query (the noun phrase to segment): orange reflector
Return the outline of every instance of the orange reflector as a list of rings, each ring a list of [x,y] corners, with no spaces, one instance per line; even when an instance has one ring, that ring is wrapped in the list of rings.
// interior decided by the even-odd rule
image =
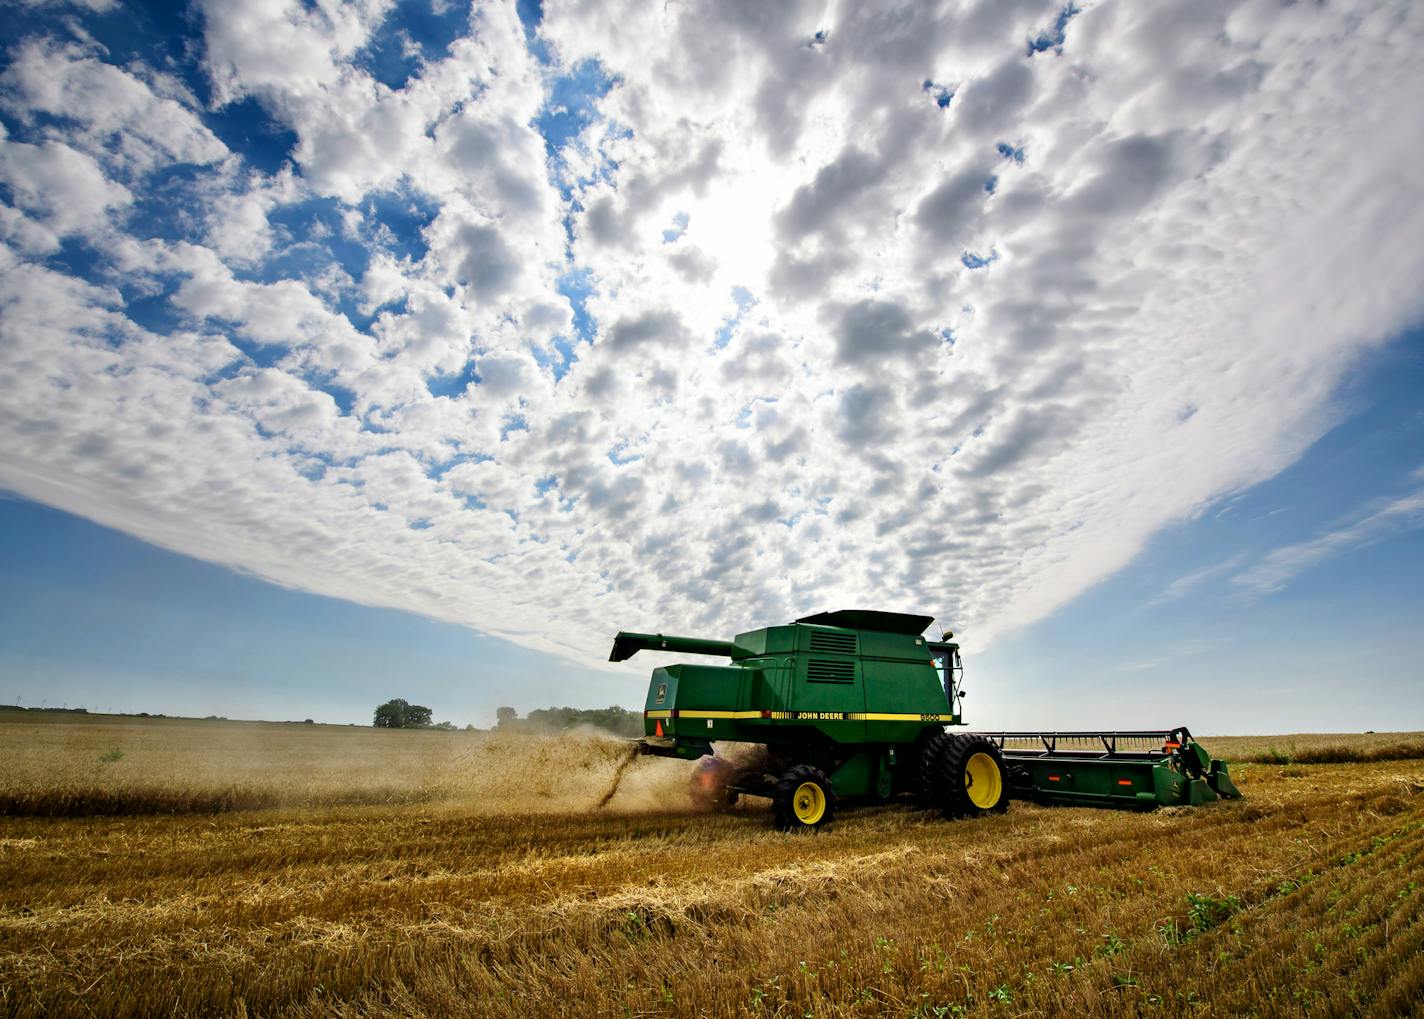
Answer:
[[[660,737],[664,736],[663,727],[662,729],[661,720],[657,720],[655,727],[655,736]]]
[[[1060,780],[1060,777],[1056,775],[1048,775],[1049,782],[1050,781],[1056,782]]]
[[[1168,751],[1175,750],[1180,748],[1180,744],[1175,742],[1168,742],[1164,744],[1164,750]]]
[[[1131,779],[1119,779],[1117,783],[1121,786],[1129,786],[1133,784]]]

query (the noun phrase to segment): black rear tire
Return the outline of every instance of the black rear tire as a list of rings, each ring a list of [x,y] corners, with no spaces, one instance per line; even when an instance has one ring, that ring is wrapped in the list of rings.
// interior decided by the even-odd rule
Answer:
[[[824,772],[814,766],[802,764],[792,767],[782,775],[775,785],[772,797],[774,826],[784,831],[817,830],[829,824],[833,817],[835,808],[835,794],[830,781]]]
[[[942,760],[950,741],[950,735],[943,730],[930,731],[919,742],[919,757],[915,791],[917,804],[926,810],[942,807],[939,793],[941,778],[940,773]]]
[[[999,746],[984,737],[967,734],[948,735],[944,751],[938,761],[938,783],[935,792],[937,803],[948,818],[971,817],[1006,812],[1009,802],[1009,786],[1006,769]]]

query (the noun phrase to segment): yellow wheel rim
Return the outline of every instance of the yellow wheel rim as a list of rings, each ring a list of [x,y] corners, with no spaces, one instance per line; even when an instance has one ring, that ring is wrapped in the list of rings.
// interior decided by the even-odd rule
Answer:
[[[819,822],[825,813],[826,805],[826,796],[821,787],[815,782],[804,782],[796,789],[793,799],[793,809],[798,820],[805,825],[813,825]]]
[[[1000,798],[1002,790],[1002,780],[999,767],[990,755],[981,752],[970,756],[965,768],[965,783],[968,797],[975,806],[981,809],[987,809],[994,806]]]

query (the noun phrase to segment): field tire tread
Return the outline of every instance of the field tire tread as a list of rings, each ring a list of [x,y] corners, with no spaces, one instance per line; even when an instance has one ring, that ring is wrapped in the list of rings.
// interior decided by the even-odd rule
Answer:
[[[925,737],[920,744],[915,791],[917,804],[924,809],[933,809],[941,806],[939,792],[941,777],[940,773],[941,763],[951,738],[950,734],[940,729]]]
[[[938,803],[947,818],[967,818],[1007,812],[1009,802],[1009,784],[1007,772],[999,747],[987,738],[970,734],[953,734],[947,736],[947,744],[939,760],[939,788],[937,792]],[[964,778],[969,759],[977,753],[985,753],[995,762],[1000,774],[1000,797],[991,807],[977,806],[969,797]]]
[[[809,764],[795,765],[784,773],[775,784],[772,797],[774,826],[783,831],[816,830],[829,824],[834,816],[836,801],[833,786],[824,771]],[[820,820],[815,825],[807,825],[796,817],[793,803],[795,792],[799,786],[808,781],[815,781],[821,786],[826,798],[825,810]]]

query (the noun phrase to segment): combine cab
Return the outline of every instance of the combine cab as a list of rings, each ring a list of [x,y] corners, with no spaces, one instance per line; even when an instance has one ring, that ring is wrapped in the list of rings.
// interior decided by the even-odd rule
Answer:
[[[623,662],[642,649],[720,657],[730,665],[675,664],[654,669],[644,710],[645,736],[635,744],[640,753],[701,761],[692,778],[693,797],[711,808],[728,806],[744,795],[770,797],[777,826],[788,830],[823,827],[842,801],[882,802],[904,795],[953,817],[1003,812],[1011,795],[1048,802],[1151,807],[1239,796],[1222,762],[1212,760],[1184,728],[1159,732],[950,734],[945,726],[962,725],[959,648],[948,632],[940,642],[922,637],[933,617],[863,610],[820,613],[722,641],[651,634],[618,633],[609,660]],[[766,750],[754,763],[735,763],[713,755],[713,741],[757,744]]]

